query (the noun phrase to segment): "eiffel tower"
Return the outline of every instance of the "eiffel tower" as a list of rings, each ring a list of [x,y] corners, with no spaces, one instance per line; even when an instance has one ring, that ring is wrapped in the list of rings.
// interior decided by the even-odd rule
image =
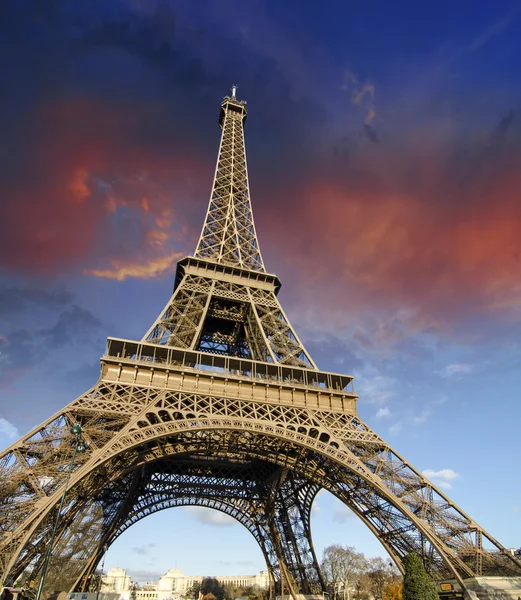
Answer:
[[[142,341],[109,338],[101,363],[101,376],[93,387],[0,454],[0,579],[4,582],[39,581],[49,545],[53,549],[44,592],[60,589],[87,591],[103,552],[133,523],[159,510],[194,504],[217,509],[235,518],[251,532],[263,552],[275,594],[282,581],[291,595],[320,595],[326,587],[312,542],[310,516],[313,500],[321,489],[328,490],[353,511],[377,537],[399,569],[407,553],[417,552],[436,581],[453,580],[466,590],[469,579],[481,576],[521,576],[521,563],[358,417],[352,377],[319,370],[278,303],[279,279],[265,270],[255,230],[250,201],[244,137],[246,102],[237,100],[235,86],[221,104],[219,122],[222,134],[209,208],[195,254],[178,262],[173,295]],[[88,449],[78,454],[69,429],[79,424]]]

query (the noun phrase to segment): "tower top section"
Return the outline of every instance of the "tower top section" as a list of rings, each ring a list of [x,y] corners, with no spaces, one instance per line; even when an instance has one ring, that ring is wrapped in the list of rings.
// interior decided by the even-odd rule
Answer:
[[[224,119],[226,115],[227,111],[232,111],[242,116],[243,126],[247,115],[246,106],[247,102],[238,100],[236,95],[238,86],[234,84],[231,89],[232,95],[230,96],[225,96],[223,100],[221,105],[221,109],[219,119],[219,124],[222,128],[224,123]]]
[[[247,115],[246,102],[237,99],[237,85],[232,85],[232,95],[224,98],[221,104],[219,123],[222,129],[222,133],[214,180],[208,210],[196,251],[195,257],[213,261],[232,267],[261,272],[265,272],[254,225],[249,189],[244,136],[244,123]]]

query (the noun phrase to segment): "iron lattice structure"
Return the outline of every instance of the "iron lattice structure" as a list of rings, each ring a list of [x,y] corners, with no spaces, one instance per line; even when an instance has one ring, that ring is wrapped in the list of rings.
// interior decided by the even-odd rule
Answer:
[[[464,578],[482,575],[521,575],[521,563],[364,423],[358,415],[351,377],[319,370],[294,331],[276,297],[281,285],[277,277],[265,271],[257,240],[250,202],[244,140],[245,103],[237,100],[234,93],[222,102],[220,117],[222,136],[209,208],[196,252],[178,263],[173,295],[142,341],[109,338],[97,384],[0,454],[0,567],[3,581],[38,580],[73,454],[69,428],[78,422],[90,447],[76,459],[65,498],[45,588],[85,590],[105,548],[134,523],[154,512],[176,506],[196,505],[214,508],[234,517],[251,532],[265,556],[274,590],[283,576],[292,595],[321,593],[325,588],[312,541],[310,526],[311,503],[322,487],[344,502],[373,531],[400,569],[404,558],[411,550],[419,553],[436,579],[455,578],[463,585]]]

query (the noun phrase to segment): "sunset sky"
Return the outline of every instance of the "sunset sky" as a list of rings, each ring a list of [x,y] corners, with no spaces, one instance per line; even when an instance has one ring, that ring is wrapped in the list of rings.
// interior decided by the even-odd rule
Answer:
[[[2,449],[96,383],[107,336],[141,339],[171,295],[176,259],[194,252],[209,198],[220,134],[217,122],[220,102],[235,82],[249,112],[245,130],[251,193],[257,231],[266,268],[282,278],[281,303],[308,350],[322,369],[353,374],[361,417],[505,546],[521,547],[521,58],[521,1],[460,0],[418,1],[201,0],[4,0],[0,9],[0,73],[0,445]],[[264,568],[261,552],[243,527],[211,510],[178,508],[154,515],[131,527],[108,552],[105,567],[122,566],[137,580],[154,579],[175,566],[187,574],[252,574]],[[372,556],[385,552],[370,531],[325,492],[315,502],[312,524],[317,552],[332,543],[350,544]]]

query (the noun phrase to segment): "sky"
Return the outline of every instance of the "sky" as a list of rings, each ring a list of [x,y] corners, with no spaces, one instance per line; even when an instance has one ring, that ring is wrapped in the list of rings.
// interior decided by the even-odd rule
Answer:
[[[234,83],[249,112],[245,130],[253,211],[265,265],[282,279],[281,304],[308,350],[321,369],[354,374],[360,416],[403,456],[424,473],[506,547],[521,547],[521,479],[518,474],[521,404],[521,2],[477,0],[425,2],[270,0],[173,1],[139,0],[4,0],[0,9],[0,363],[0,449],[7,446],[96,383],[107,336],[141,339],[171,295],[176,259],[194,252],[208,204],[220,134],[217,122],[220,102]],[[262,555],[248,531],[218,512],[197,508],[177,508],[153,515],[132,526],[107,552],[105,567],[125,567],[136,581],[155,579],[174,566],[189,575],[254,574],[264,568]],[[316,551],[334,543],[351,545],[371,556],[384,555],[382,547],[363,524],[330,495],[322,492],[314,503],[312,527]]]

